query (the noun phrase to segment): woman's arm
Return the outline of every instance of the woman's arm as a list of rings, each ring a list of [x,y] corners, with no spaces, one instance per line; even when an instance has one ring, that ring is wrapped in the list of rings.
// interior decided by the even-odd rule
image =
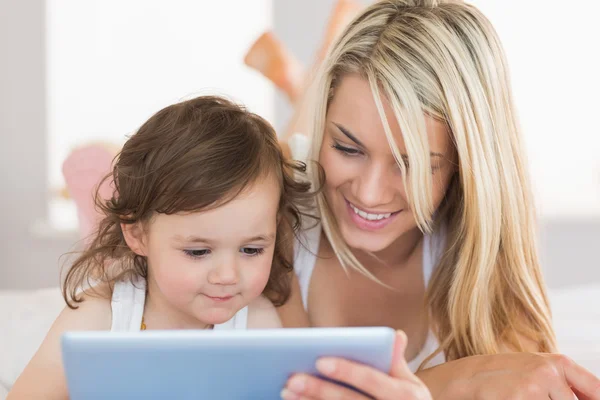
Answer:
[[[418,372],[417,376],[428,386],[434,398],[447,400],[454,399],[494,399],[499,398],[548,399],[572,400],[575,393],[580,400],[600,400],[600,380],[588,371],[565,356],[557,354],[525,353],[508,353],[496,355],[467,357],[462,359],[445,363],[435,367]]]
[[[79,308],[75,310],[65,307],[54,323],[40,347],[17,380],[8,395],[7,400],[32,400],[37,399],[64,400],[69,398],[65,376],[63,368],[61,350],[61,336],[65,331],[90,330],[109,330],[111,325],[111,309],[109,300],[96,296],[84,296],[84,301],[79,304]]]

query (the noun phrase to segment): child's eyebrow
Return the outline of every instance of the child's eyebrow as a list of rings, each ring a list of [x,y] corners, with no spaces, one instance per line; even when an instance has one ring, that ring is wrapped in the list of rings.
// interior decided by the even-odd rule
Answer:
[[[199,243],[210,244],[213,242],[212,241],[200,237],[192,236],[185,236],[177,235],[173,236],[173,242],[184,243]]]
[[[275,239],[275,235],[274,233],[270,233],[268,234],[261,234],[244,240],[244,242],[270,242],[274,240]]]
[[[178,242],[191,243],[198,243],[211,244],[215,241],[213,240],[192,235],[188,236],[174,235],[174,240]],[[275,233],[269,233],[267,234],[260,234],[243,240],[243,242],[272,242],[275,238]]]

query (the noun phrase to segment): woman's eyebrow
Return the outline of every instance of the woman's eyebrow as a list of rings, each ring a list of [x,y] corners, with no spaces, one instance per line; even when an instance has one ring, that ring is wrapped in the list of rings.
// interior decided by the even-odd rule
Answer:
[[[352,141],[359,146],[364,147],[364,146],[361,141],[357,139],[355,135],[351,133],[348,129],[342,126],[342,125],[335,122],[332,122],[340,131]]]
[[[352,141],[356,144],[362,147],[366,147],[358,140],[354,134],[353,134],[346,128],[340,124],[335,122],[331,123],[336,126],[340,131]],[[438,157],[443,158],[445,157],[442,153],[434,152],[430,152],[430,157]],[[402,155],[403,157],[407,157],[407,155]]]

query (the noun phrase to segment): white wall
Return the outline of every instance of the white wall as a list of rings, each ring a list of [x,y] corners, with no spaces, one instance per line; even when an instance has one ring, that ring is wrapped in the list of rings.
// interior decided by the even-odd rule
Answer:
[[[166,8],[163,0],[46,0],[46,78],[48,169],[48,182],[52,193],[60,193],[65,186],[61,170],[63,161],[75,147],[97,141],[120,145],[148,118],[163,107],[186,98],[203,94],[220,94],[240,102],[269,121],[274,120],[274,88],[256,72],[244,65],[242,61],[252,42],[263,32],[272,27],[272,0],[193,1],[185,0],[171,0]],[[49,205],[49,217],[46,223],[38,223],[36,230],[52,229],[73,230],[77,225],[77,212],[73,203],[54,195]]]
[[[542,2],[517,0],[469,0],[488,16],[498,32],[505,48],[509,62],[515,98],[528,147],[532,175],[537,193],[539,212],[546,217],[585,217],[589,215],[600,217],[600,125],[597,121],[600,89],[600,25],[598,19],[600,4],[597,0],[581,0],[569,5],[561,0],[546,0]]]
[[[94,140],[121,143],[149,117],[163,107],[191,96],[210,93],[223,94],[240,102],[269,120],[273,120],[273,88],[255,72],[242,64],[243,57],[254,40],[265,30],[272,26],[271,0],[234,0],[224,1],[152,0],[47,0],[47,87],[49,158],[49,186],[59,189],[64,183],[61,171],[62,162],[74,147]]]
[[[58,284],[58,257],[71,246],[72,241],[56,239],[50,240],[33,237],[28,229],[38,219],[45,217],[47,201],[46,179],[47,159],[46,143],[45,60],[45,9],[43,0],[33,0],[27,1],[9,0],[0,2],[0,218],[0,288],[21,287],[36,287]]]

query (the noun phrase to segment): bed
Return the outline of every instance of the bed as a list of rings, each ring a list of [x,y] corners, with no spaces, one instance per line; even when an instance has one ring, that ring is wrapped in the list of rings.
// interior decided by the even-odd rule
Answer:
[[[59,288],[49,288],[40,290],[24,291],[0,291],[0,400],[5,399],[6,394],[41,342],[56,317],[64,306]],[[591,284],[550,291],[550,297],[554,315],[554,322],[560,350],[600,377],[600,284]]]

